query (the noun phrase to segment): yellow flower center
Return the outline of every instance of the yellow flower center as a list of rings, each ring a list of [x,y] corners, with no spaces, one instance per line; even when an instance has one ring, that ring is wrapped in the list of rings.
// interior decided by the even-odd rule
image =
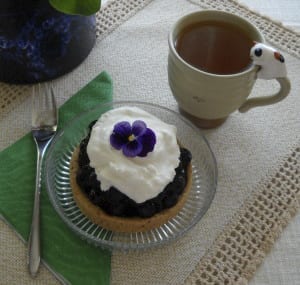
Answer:
[[[128,138],[129,143],[130,142],[134,140],[135,140],[135,138],[134,134],[131,134]]]

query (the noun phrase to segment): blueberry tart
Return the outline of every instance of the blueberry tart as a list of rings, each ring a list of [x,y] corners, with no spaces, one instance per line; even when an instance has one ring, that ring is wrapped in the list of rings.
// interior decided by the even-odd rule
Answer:
[[[176,136],[176,127],[165,123],[154,116],[137,107],[121,107],[107,112],[101,116],[99,120],[91,123],[87,135],[73,153],[71,161],[70,178],[74,199],[81,211],[95,223],[109,230],[120,232],[133,232],[146,231],[162,225],[178,213],[187,199],[191,186],[191,161],[192,157],[190,151],[179,145]]]

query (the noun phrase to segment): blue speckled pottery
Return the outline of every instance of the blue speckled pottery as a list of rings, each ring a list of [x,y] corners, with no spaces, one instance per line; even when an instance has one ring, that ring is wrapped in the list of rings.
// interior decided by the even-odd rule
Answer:
[[[0,81],[11,83],[32,83],[44,81],[58,77],[70,71],[82,62],[88,55],[95,43],[95,16],[81,16],[67,15],[59,12],[54,9],[48,4],[48,0],[0,0]]]

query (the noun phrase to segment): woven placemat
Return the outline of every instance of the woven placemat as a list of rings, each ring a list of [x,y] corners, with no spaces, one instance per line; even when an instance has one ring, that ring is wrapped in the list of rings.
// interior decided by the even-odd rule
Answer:
[[[295,145],[288,155],[282,160],[281,165],[276,172],[270,174],[257,188],[236,214],[231,221],[220,234],[208,251],[203,256],[193,272],[186,280],[186,284],[241,284],[246,283],[266,254],[283,228],[299,207],[299,145]],[[240,14],[247,18],[263,30],[268,41],[280,48],[299,58],[300,36],[280,24],[249,10],[235,1],[229,0],[224,1],[218,0],[214,1],[204,0],[187,0],[190,2],[205,8],[219,9]],[[99,42],[133,15],[152,1],[148,0],[112,0],[97,15],[97,32]],[[27,87],[21,86],[16,87],[8,85],[2,86],[0,83],[0,103],[2,99],[2,92],[6,93],[9,87],[11,93],[10,100],[5,100],[0,116],[11,111],[29,96],[26,92]],[[36,282],[42,284],[53,284],[46,278]],[[291,177],[286,172],[294,173]],[[284,183],[277,180],[285,179]],[[258,219],[262,219],[262,223],[260,224]],[[5,284],[19,284],[9,282]],[[16,97],[12,97],[16,94],[20,95]],[[256,227],[251,228],[252,224]]]
[[[280,234],[300,208],[300,143],[280,165],[277,172],[268,177],[258,185],[254,195],[247,199],[243,205],[230,222],[222,233],[215,241],[212,247],[185,281],[185,284],[247,284],[253,275],[257,268],[271,248]]]

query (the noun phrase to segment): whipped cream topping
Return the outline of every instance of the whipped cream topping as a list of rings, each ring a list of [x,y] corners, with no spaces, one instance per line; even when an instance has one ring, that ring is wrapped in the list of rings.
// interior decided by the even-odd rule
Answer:
[[[137,203],[141,203],[155,197],[164,190],[167,184],[174,180],[175,173],[175,169],[179,164],[180,149],[177,143],[177,139],[176,135],[177,131],[176,127],[165,123],[156,117],[137,107],[121,107],[108,111],[102,115],[93,127],[87,148],[87,153],[90,160],[90,166],[94,168],[98,180],[101,181],[101,189],[106,192],[112,185]],[[147,126],[153,130],[156,136],[156,143],[153,151],[148,153],[146,157],[136,157],[132,158],[124,156],[121,150],[117,150],[112,147],[110,143],[110,136],[116,123],[123,121],[127,121],[131,124],[136,120],[141,120],[145,122]]]

